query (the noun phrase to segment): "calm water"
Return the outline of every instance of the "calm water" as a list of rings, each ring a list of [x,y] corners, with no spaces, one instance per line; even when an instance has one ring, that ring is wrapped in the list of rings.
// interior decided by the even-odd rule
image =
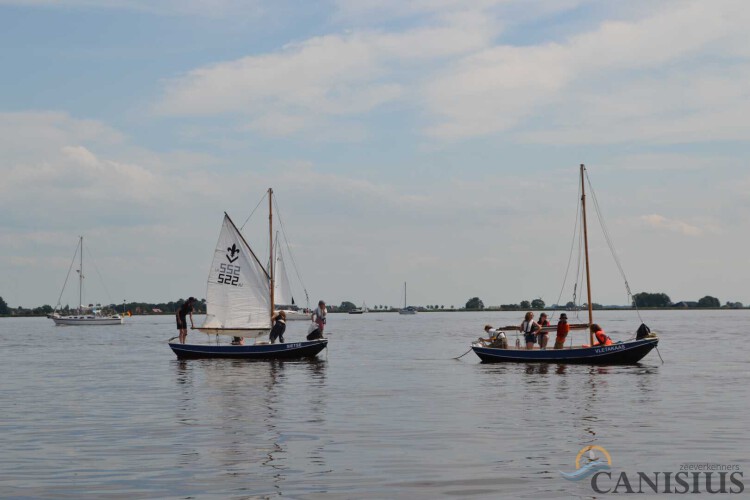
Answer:
[[[173,317],[138,317],[121,327],[55,327],[48,319],[0,319],[0,343],[4,360],[0,364],[0,497],[111,498],[249,498],[281,496],[296,498],[560,498],[592,495],[589,485],[561,480],[558,471],[573,472],[575,456],[584,445],[598,444],[611,452],[614,468],[630,471],[676,471],[683,462],[736,463],[750,469],[747,432],[750,389],[750,359],[745,348],[750,311],[647,312],[644,319],[661,337],[662,364],[654,351],[637,367],[608,367],[480,364],[473,352],[456,361],[486,324],[520,323],[519,313],[426,313],[411,317],[393,314],[331,315],[329,326],[330,347],[314,362],[177,361],[164,341],[175,334]],[[602,312],[596,317],[615,340],[626,338],[639,322],[631,312]],[[305,323],[292,323],[286,340],[302,339]]]

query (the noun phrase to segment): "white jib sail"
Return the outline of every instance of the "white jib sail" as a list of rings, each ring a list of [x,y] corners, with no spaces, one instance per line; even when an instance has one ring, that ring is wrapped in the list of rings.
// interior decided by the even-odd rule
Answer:
[[[225,214],[222,226],[208,278],[207,291],[207,310],[206,319],[201,328],[217,329],[233,330],[271,329],[270,310],[270,280],[266,271],[258,261],[230,218]]]
[[[288,306],[293,305],[294,301],[289,280],[286,271],[280,246],[277,244],[274,272],[275,277],[274,284],[274,302],[280,306]]]

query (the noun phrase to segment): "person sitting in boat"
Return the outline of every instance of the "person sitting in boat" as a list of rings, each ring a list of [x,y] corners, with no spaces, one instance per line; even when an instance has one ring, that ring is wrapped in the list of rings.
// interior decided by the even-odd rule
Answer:
[[[537,336],[536,332],[540,330],[540,326],[537,322],[533,320],[534,313],[530,311],[525,314],[525,318],[523,322],[520,327],[520,331],[524,333],[524,338],[526,345],[526,349],[530,350],[533,349],[534,345]]]
[[[193,317],[192,315],[193,311],[193,306],[196,301],[195,297],[189,297],[187,301],[177,310],[176,317],[177,328],[179,331],[179,342],[183,344],[185,343],[187,335],[187,323],[186,319],[189,314],[192,330],[194,328]]]
[[[313,312],[311,316],[312,321],[316,323],[322,335],[324,331],[326,322],[327,312],[326,305],[324,301],[320,300],[317,308]]]
[[[557,326],[557,331],[554,349],[563,349],[565,341],[570,330],[570,326],[568,323],[566,313],[561,313]]]
[[[592,347],[613,345],[613,343],[610,337],[605,334],[601,327],[597,324],[593,324],[589,327],[594,334],[597,342],[594,343]]]
[[[280,343],[284,343],[283,335],[285,331],[286,325],[286,315],[284,311],[278,311],[273,318],[274,323],[270,333],[270,340],[272,344],[278,339]]]
[[[489,343],[489,347],[491,347],[507,349],[508,345],[506,336],[504,332],[498,329],[493,328],[491,325],[485,325],[484,329],[486,334],[488,338],[486,339],[480,337],[479,342]]]
[[[542,312],[540,315],[540,319],[538,323],[540,328],[537,338],[540,348],[545,350],[548,343],[549,337],[549,333],[541,329],[541,328],[551,326],[546,313]]]
[[[242,337],[238,337],[234,336],[232,340],[231,345],[244,345],[244,340]]]

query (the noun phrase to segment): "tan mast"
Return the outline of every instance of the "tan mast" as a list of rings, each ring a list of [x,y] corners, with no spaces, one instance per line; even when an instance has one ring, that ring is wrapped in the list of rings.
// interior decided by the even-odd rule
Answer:
[[[594,334],[591,332],[590,327],[593,322],[593,306],[591,296],[591,288],[590,271],[588,247],[586,211],[585,198],[585,168],[584,164],[580,164],[581,188],[582,217],[584,236],[585,263],[586,267],[587,292],[589,324],[590,346],[594,344]]]
[[[273,318],[275,310],[274,299],[274,288],[275,288],[274,271],[273,236],[272,217],[272,198],[273,192],[272,188],[268,188],[269,202],[269,247],[270,255],[269,264],[270,286],[270,307],[271,323],[273,327]]]

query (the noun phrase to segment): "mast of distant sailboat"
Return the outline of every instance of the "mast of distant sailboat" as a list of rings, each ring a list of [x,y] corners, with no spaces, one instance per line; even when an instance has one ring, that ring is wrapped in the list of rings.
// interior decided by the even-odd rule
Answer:
[[[82,300],[83,282],[84,277],[83,272],[83,236],[80,236],[79,242],[80,248],[79,247],[80,252],[79,279],[79,312],[83,313],[83,302]]]

